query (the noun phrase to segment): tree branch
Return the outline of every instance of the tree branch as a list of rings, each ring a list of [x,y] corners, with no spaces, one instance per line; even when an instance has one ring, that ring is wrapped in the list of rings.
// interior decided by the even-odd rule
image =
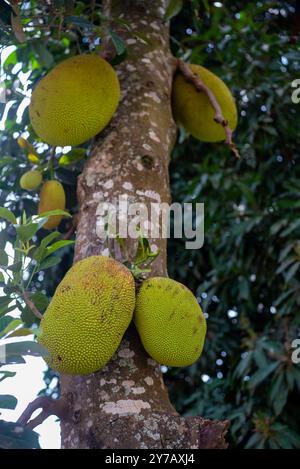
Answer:
[[[27,292],[25,290],[23,291],[22,292],[22,296],[27,306],[31,309],[34,314],[38,319],[42,319],[43,317],[43,316],[32,301],[30,299]]]
[[[231,150],[238,159],[240,156],[238,150],[232,140],[232,131],[229,126],[228,122],[224,117],[220,106],[215,96],[211,90],[207,87],[198,75],[194,74],[186,63],[178,59],[177,62],[177,67],[184,77],[194,85],[197,90],[205,92],[215,112],[214,118],[215,122],[223,126],[226,136],[225,143],[229,146]]]
[[[75,213],[72,218],[71,220],[71,224],[68,230],[67,231],[62,237],[63,240],[67,240],[70,239],[74,232],[76,231],[78,222],[78,217],[79,219],[78,213]]]
[[[57,400],[50,398],[52,397],[42,396],[37,398],[27,406],[27,407],[19,418],[18,421],[21,425],[25,425],[32,429],[41,424],[47,417],[51,415],[55,415],[62,419],[67,417],[68,411],[68,404],[67,399],[63,397]],[[36,410],[41,408],[43,410],[38,416],[31,420],[31,416]]]

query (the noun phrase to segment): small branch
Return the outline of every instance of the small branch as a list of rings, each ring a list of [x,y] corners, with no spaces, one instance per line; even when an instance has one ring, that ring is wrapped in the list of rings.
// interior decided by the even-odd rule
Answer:
[[[72,216],[71,223],[71,225],[66,232],[62,237],[63,240],[67,240],[70,239],[74,232],[76,231],[79,219],[79,215],[80,214],[76,213]]]
[[[27,306],[31,309],[34,314],[38,319],[42,319],[43,317],[43,316],[32,301],[30,299],[27,292],[25,290],[22,292],[22,296]]]
[[[67,417],[68,411],[68,404],[66,398],[61,398],[57,400],[53,399],[50,397],[43,396],[37,398],[29,404],[18,420],[19,424],[27,426],[32,429],[41,424],[45,419],[51,415],[55,415],[62,419]],[[41,408],[42,411],[38,416],[31,420],[31,416],[36,410]]]
[[[188,65],[184,61],[177,59],[177,67],[184,77],[194,85],[197,90],[205,92],[215,112],[214,121],[223,126],[226,136],[225,143],[229,146],[231,150],[238,159],[240,156],[238,150],[232,140],[232,131],[229,126],[228,122],[223,116],[221,108],[215,96],[211,90],[206,86],[199,76],[193,73]]]
[[[54,179],[54,167],[56,151],[56,146],[53,146],[51,150],[49,159],[48,164],[48,168],[50,171],[51,178]]]

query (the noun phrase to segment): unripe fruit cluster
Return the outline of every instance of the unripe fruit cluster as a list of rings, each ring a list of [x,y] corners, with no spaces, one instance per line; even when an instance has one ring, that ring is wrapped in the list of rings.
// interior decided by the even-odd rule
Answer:
[[[128,326],[133,318],[142,342],[149,355],[161,364],[172,366],[188,366],[197,360],[202,352],[206,331],[206,322],[200,306],[190,290],[183,285],[168,278],[156,277],[145,281],[136,297],[133,275],[125,266],[113,259],[102,256],[91,256],[76,263],[68,272],[57,288],[54,296],[41,322],[41,334],[39,338],[40,343],[48,349],[50,356],[47,360],[50,366],[63,374],[87,374],[101,369],[112,357],[116,351]]]

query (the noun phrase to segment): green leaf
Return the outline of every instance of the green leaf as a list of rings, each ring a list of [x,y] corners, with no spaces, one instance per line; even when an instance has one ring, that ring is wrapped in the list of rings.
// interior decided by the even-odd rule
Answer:
[[[167,21],[174,17],[180,12],[183,7],[183,0],[170,0],[170,1],[167,8],[164,19]]]
[[[0,283],[5,283],[5,278],[3,273],[1,271],[0,273]],[[0,263],[1,265],[1,261]]]
[[[49,302],[49,300],[47,296],[43,293],[39,291],[32,293],[29,296],[30,299],[34,304],[38,310],[42,313],[45,311],[48,306]]]
[[[131,31],[131,32],[133,36],[134,37],[139,39],[146,44],[151,45],[151,41],[147,36],[147,35],[139,31],[133,30],[135,31]]]
[[[55,239],[61,235],[58,231],[56,231],[51,233],[42,239],[40,246],[45,247],[46,247]]]
[[[61,258],[54,256],[50,257],[49,257],[42,261],[37,270],[37,272],[42,271],[40,270],[45,270],[58,264],[61,262]]]
[[[284,274],[285,278],[285,282],[287,283],[294,277],[300,266],[300,262],[297,262],[291,266],[288,271]]]
[[[49,302],[48,297],[43,293],[39,291],[38,292],[30,293],[29,296],[30,299],[34,304],[39,311],[43,314],[48,306]],[[21,318],[25,326],[30,327],[34,324],[37,323],[38,320],[32,311],[28,306],[24,306],[26,307],[22,309]]]
[[[0,382],[8,378],[13,377],[16,375],[16,372],[12,372],[7,370],[1,370],[0,368]]]
[[[48,357],[49,353],[45,347],[38,343],[33,341],[21,341],[19,342],[9,343],[5,345],[5,359],[6,359],[5,363],[15,363],[15,360],[18,360],[20,357],[27,356]]]
[[[111,30],[109,30],[109,33],[114,46],[116,50],[117,55],[121,55],[125,53],[126,51],[126,46],[122,38],[120,37]]]
[[[261,433],[255,432],[257,433],[252,434],[248,440],[245,446],[245,449],[248,449],[256,447],[257,444],[261,441],[262,437]]]
[[[17,221],[15,216],[9,209],[2,207],[0,207],[0,218],[4,218],[5,219],[13,224],[17,224]]]
[[[71,245],[75,243],[75,241],[71,240],[62,240],[54,243],[49,247],[46,249],[46,253],[45,257],[47,257],[58,250],[69,245]]]
[[[7,253],[3,250],[1,250],[0,253],[0,265],[6,267],[8,264],[8,257]]]
[[[15,337],[22,337],[30,335],[35,335],[35,333],[36,329],[24,328],[20,328],[10,334],[6,337],[7,339]]]
[[[52,53],[49,50],[41,41],[37,41],[32,44],[32,46],[35,56],[37,56],[40,65],[48,69],[53,65],[54,61]]]
[[[55,210],[44,212],[35,216],[37,219],[46,218],[47,218],[54,215],[62,215],[66,217],[72,218],[72,215],[69,213],[63,210],[58,210],[60,209],[56,210]]]
[[[274,400],[273,405],[275,415],[280,415],[282,411],[286,404],[288,396],[289,390],[288,392],[288,388],[286,385],[282,385],[279,390],[277,395]]]
[[[16,397],[15,397],[11,395],[0,395],[0,408],[5,409],[9,409],[14,410],[16,406],[18,401],[17,401]]]
[[[18,272],[22,270],[22,261],[18,261],[18,262],[12,264],[7,267],[7,270],[9,270],[13,272]]]
[[[39,262],[41,262],[44,258],[46,255],[46,247],[55,239],[62,235],[58,232],[56,231],[51,233],[44,238],[42,240],[39,247],[35,250],[33,254],[33,258]]]
[[[115,55],[115,56],[111,61],[110,59],[110,63],[112,66],[116,66],[120,64],[125,61],[128,55],[127,48],[126,50],[123,54],[119,55]]]
[[[16,229],[18,237],[22,242],[25,242],[31,240],[34,235],[35,235],[39,228],[40,227],[38,223],[31,223],[29,224],[16,226]]]
[[[0,0],[0,19],[4,22],[2,23],[9,25],[9,27],[11,23],[11,19],[12,15],[15,15],[13,10],[11,6],[3,0]]]
[[[259,370],[255,373],[252,376],[249,382],[249,386],[250,388],[254,388],[257,386],[267,378],[270,374],[274,372],[276,368],[280,365],[280,362],[275,361],[277,362],[273,362],[266,367]]]
[[[4,249],[8,240],[7,234],[5,230],[0,230],[0,252]]]
[[[6,329],[5,328],[15,319],[13,317],[9,316],[2,316],[4,317],[0,318],[0,335],[2,331]]]
[[[7,166],[9,166],[12,162],[13,164],[15,160],[12,157],[6,156],[2,157],[1,156],[0,163],[0,168]]]
[[[279,373],[276,377],[276,379],[275,379],[271,389],[270,396],[271,401],[274,402],[279,393],[281,388],[284,384],[284,375],[283,373]]]
[[[0,421],[0,448],[5,449],[39,449],[39,436],[37,433],[18,423]]]
[[[81,160],[86,157],[86,149],[82,148],[76,148],[74,149],[68,153],[60,157],[58,162],[60,166],[67,166],[75,163]]]
[[[0,307],[6,306],[12,301],[11,298],[5,295],[1,296],[0,297]]]
[[[1,306],[0,309],[0,317],[1,317],[6,314],[7,314],[12,311],[15,311],[16,309],[16,305],[14,305],[16,304],[12,305],[8,307],[9,306],[3,306],[5,307]],[[11,300],[10,301],[11,303]]]
[[[66,22],[64,23],[71,24],[69,23],[82,27],[90,29],[94,29],[94,27],[93,23],[92,23],[82,16],[67,16],[64,21]]]
[[[12,299],[8,296],[4,296],[0,297],[0,317],[9,312],[10,309],[15,309],[15,306],[9,307],[9,305],[12,301]]]
[[[5,328],[1,333],[0,331],[0,338],[4,337],[5,336],[10,332],[15,329],[22,324],[23,324],[21,320],[19,319],[13,319]]]

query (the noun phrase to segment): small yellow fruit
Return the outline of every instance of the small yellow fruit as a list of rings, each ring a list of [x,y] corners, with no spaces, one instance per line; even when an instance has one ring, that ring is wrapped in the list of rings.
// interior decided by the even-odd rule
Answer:
[[[17,142],[20,147],[20,148],[25,149],[27,148],[27,144],[28,144],[27,140],[22,137],[19,137],[17,140]]]
[[[226,137],[225,132],[222,126],[214,121],[215,112],[207,96],[204,92],[197,91],[194,85],[186,80],[181,73],[177,73],[174,79],[172,97],[173,111],[176,122],[183,127],[196,138],[205,142],[216,142],[224,140]],[[193,73],[199,76],[206,86],[212,91],[220,106],[225,120],[227,120],[232,131],[235,130],[237,123],[237,108],[233,97],[230,91],[224,82],[214,74],[202,66],[196,65],[188,65]]]
[[[54,296],[40,324],[41,334],[38,341],[48,349],[50,357],[47,361],[52,368],[64,374],[86,374],[94,372],[102,368],[111,358],[117,349],[126,330],[132,318],[135,302],[135,286],[133,276],[127,268],[113,259],[102,256],[91,256],[76,263],[68,272],[57,288]]]
[[[30,153],[34,154],[36,153],[34,148],[33,145],[24,138],[23,137],[19,137],[17,140],[19,147],[29,152]]]
[[[20,179],[20,187],[23,189],[31,191],[38,189],[38,188],[42,182],[42,175],[40,171],[36,170],[32,170],[25,173],[24,173]]]
[[[79,145],[97,134],[108,124],[115,112],[120,98],[120,86],[116,73],[108,62],[96,55],[78,55],[70,58],[57,65],[50,73],[40,80],[33,92],[29,111],[31,123],[36,133],[47,143],[54,146]]]
[[[35,154],[29,153],[28,156],[27,155],[29,161],[34,164],[38,165],[40,161],[40,160]]]
[[[145,349],[151,357],[161,364],[172,366],[188,366],[195,362],[199,357],[202,351],[204,343],[206,331],[206,322],[201,309],[196,299],[190,290],[180,283],[168,278],[155,277],[147,280],[143,283],[136,299],[136,306],[134,314],[134,321],[143,345]]]
[[[40,195],[40,200],[38,208],[38,214],[54,210],[65,210],[65,193],[64,189],[62,185],[59,181],[51,180],[44,183],[41,190]],[[43,228],[50,230],[58,226],[63,217],[62,215],[54,215],[50,216]]]

